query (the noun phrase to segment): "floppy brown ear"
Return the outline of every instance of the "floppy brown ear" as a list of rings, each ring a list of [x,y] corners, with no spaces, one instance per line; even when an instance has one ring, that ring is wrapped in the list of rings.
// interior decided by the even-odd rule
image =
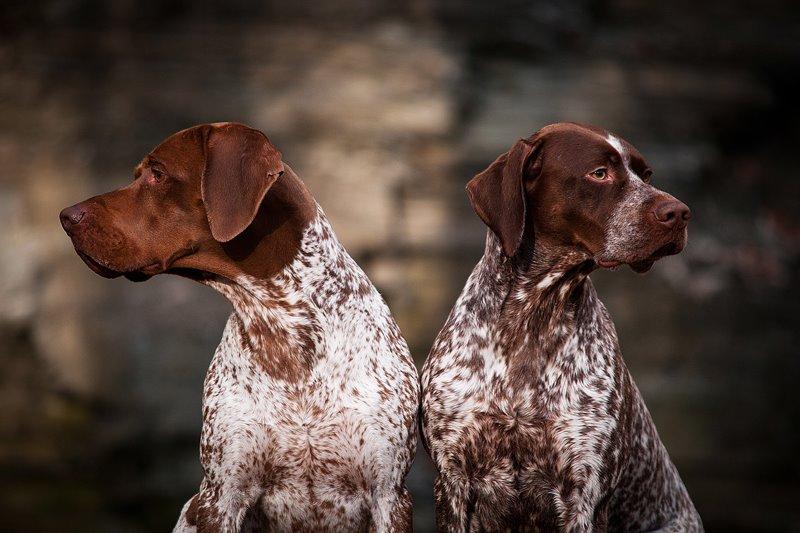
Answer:
[[[466,189],[474,210],[501,242],[505,255],[510,257],[515,255],[519,249],[524,231],[527,210],[523,178],[529,161],[538,144],[528,139],[521,139],[507,152],[498,157],[487,169],[477,175],[467,184]]]
[[[280,153],[263,133],[240,124],[227,124],[219,126],[211,126],[207,134],[205,168],[201,182],[201,192],[212,235],[218,242],[226,242],[236,237],[251,224],[266,193],[284,170]]]

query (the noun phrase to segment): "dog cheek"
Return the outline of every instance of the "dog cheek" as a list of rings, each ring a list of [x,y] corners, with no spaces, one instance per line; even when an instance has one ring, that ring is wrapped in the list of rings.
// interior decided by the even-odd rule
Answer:
[[[608,257],[624,261],[632,260],[645,253],[649,243],[652,239],[652,230],[647,222],[648,205],[652,197],[651,188],[642,183],[638,186],[634,186],[627,191],[624,198],[611,215],[606,232],[606,253]]]

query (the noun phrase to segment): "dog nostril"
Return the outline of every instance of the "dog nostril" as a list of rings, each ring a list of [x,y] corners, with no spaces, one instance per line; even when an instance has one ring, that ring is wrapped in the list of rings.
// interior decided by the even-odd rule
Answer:
[[[688,221],[691,217],[691,213],[688,206],[677,200],[673,200],[664,202],[657,206],[653,211],[656,220],[665,225],[672,226],[682,221]]]
[[[84,217],[86,212],[83,208],[77,206],[73,206],[63,210],[60,214],[60,220],[63,228],[66,230],[80,223]]]

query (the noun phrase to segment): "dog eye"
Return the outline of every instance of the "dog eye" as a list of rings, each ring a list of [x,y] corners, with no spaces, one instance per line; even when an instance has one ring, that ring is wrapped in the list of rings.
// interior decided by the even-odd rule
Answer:
[[[653,172],[649,169],[648,169],[643,172],[642,177],[643,181],[646,183],[650,183]]]
[[[608,171],[604,168],[600,168],[593,171],[589,174],[593,179],[601,181],[605,180],[608,176]]]
[[[156,182],[160,182],[164,179],[164,175],[160,170],[153,168],[151,170],[151,179]]]

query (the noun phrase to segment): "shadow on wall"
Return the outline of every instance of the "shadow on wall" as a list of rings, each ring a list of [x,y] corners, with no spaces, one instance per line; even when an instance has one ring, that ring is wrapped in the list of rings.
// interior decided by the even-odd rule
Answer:
[[[646,278],[622,271],[593,276],[615,320],[626,358],[709,530],[782,531],[800,527],[798,472],[794,465],[800,411],[792,390],[798,379],[799,182],[792,155],[799,138],[796,70],[800,63],[797,22],[775,1],[754,11],[734,3],[717,6],[611,2],[470,3],[422,0],[401,8],[382,2],[323,2],[312,7],[236,2],[223,9],[125,1],[112,4],[75,0],[9,5],[0,19],[0,223],[0,400],[0,510],[11,530],[151,531],[168,529],[199,481],[198,444],[201,381],[231,307],[212,291],[169,275],[138,285],[100,279],[84,268],[57,225],[60,208],[127,182],[138,159],[170,133],[196,123],[223,120],[246,122],[266,131],[321,202],[341,239],[385,295],[420,364],[482,249],[485,229],[467,204],[463,184],[517,139],[552,121],[573,120],[599,124],[634,142],[653,164],[656,184],[688,202],[695,215],[685,253],[662,261]],[[432,470],[422,452],[410,476],[417,531],[433,531]]]

